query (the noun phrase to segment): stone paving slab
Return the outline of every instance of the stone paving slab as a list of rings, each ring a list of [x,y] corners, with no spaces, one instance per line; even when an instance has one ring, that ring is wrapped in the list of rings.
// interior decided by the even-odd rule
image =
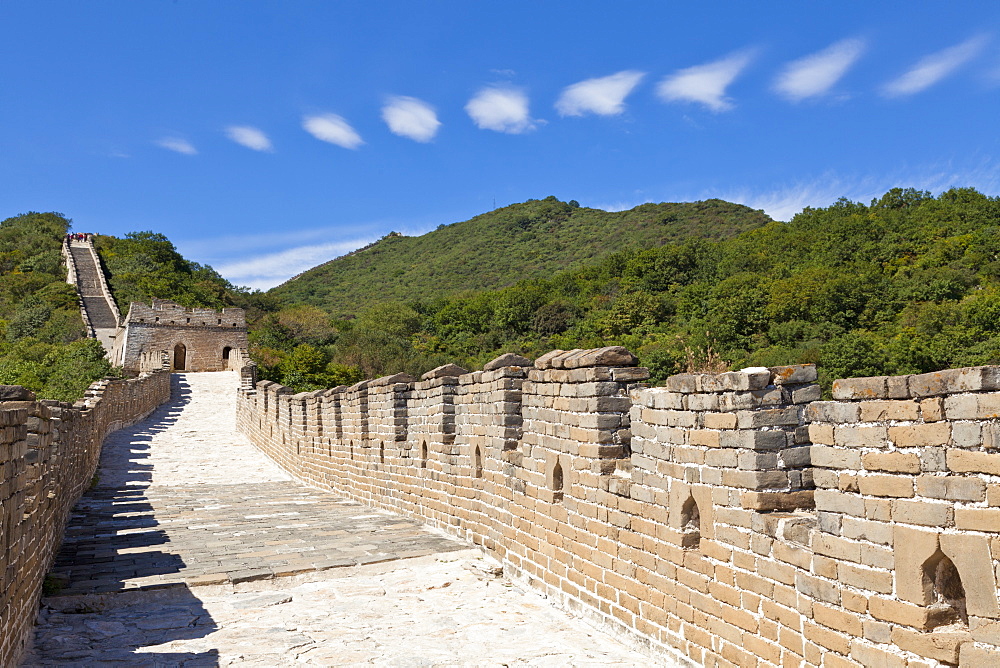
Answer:
[[[617,640],[559,612],[534,592],[525,592],[498,576],[498,564],[469,549],[452,553],[233,586],[172,589],[88,597],[58,597],[46,599],[36,646],[24,666],[246,666],[270,667],[308,665],[331,666],[643,666],[658,662],[620,644]]]
[[[239,485],[190,485],[144,489],[110,489],[103,487],[90,491],[76,507],[51,576],[64,584],[63,594],[103,593],[138,588],[152,588],[181,583],[195,585],[247,581],[463,549],[467,544],[430,530],[417,522],[291,482],[273,482]]]

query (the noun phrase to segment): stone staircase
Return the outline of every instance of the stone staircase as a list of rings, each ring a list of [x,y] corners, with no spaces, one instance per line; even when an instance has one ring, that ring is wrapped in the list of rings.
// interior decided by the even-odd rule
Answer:
[[[119,324],[119,315],[116,307],[110,297],[102,271],[90,240],[70,240],[68,244],[68,253],[72,261],[69,281],[74,283],[81,298],[84,313],[93,337],[99,339],[107,351],[111,353],[115,334]]]

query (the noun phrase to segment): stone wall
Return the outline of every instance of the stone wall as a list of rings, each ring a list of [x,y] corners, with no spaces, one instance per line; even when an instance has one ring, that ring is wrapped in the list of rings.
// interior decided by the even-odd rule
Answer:
[[[112,356],[113,362],[131,373],[138,373],[152,366],[158,367],[163,355],[167,355],[173,370],[196,371],[217,371],[243,368],[247,341],[247,330],[244,310],[237,308],[225,308],[219,311],[209,308],[187,308],[166,300],[153,300],[152,305],[133,302],[124,325],[115,337],[115,350]]]
[[[698,666],[1000,666],[1000,614],[997,593],[1000,558],[1000,366],[915,376],[837,381],[832,402],[821,401],[814,366],[782,367],[721,374],[675,376],[659,389],[642,385],[648,374],[624,348],[549,353],[534,362],[508,355],[471,374],[449,364],[418,379],[396,376],[300,395],[268,381],[240,393],[238,424],[251,440],[291,473],[309,482],[382,507],[412,514],[484,546],[502,559],[508,572],[558,603],[659,652]]]
[[[70,509],[90,484],[97,467],[102,442],[107,434],[140,420],[170,397],[169,373],[155,372],[135,379],[97,381],[87,390],[85,398],[73,404],[35,399],[32,393],[18,386],[0,386],[0,555],[0,666],[16,666],[25,649],[37,614],[42,583],[62,540]]]

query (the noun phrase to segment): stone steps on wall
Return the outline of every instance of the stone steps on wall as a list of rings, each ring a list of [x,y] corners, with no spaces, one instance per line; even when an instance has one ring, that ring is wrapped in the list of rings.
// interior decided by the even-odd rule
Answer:
[[[102,272],[99,266],[95,263],[94,257],[87,242],[73,242],[69,249],[76,267],[76,284],[86,312],[94,329],[109,329],[113,331],[118,325],[118,320],[104,293],[101,283]]]

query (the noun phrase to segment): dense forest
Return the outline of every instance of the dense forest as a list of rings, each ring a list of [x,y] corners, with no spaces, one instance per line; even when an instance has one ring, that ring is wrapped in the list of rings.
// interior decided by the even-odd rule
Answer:
[[[41,397],[70,401],[77,399],[91,382],[111,372],[110,364],[104,359],[104,350],[97,341],[84,338],[86,332],[79,310],[75,288],[66,283],[66,268],[62,265],[61,244],[71,222],[60,214],[31,212],[0,221],[0,384],[22,385],[39,393]]]
[[[556,271],[581,267],[617,251],[655,247],[692,238],[725,239],[772,221],[763,212],[720,200],[685,203],[645,204],[626,211],[608,212],[579,206],[575,201],[565,203],[552,196],[500,208],[465,221],[443,226],[415,238],[393,233],[365,248],[320,265],[269,292],[291,303],[307,302],[336,316],[355,315],[357,305],[389,300],[408,301],[445,297],[469,290],[493,289],[508,286],[520,280],[544,277]]]
[[[817,362],[825,387],[836,377],[924,372],[951,367],[1000,363],[1000,199],[958,187],[936,196],[914,189],[894,189],[866,205],[843,199],[826,208],[807,208],[787,223],[762,221],[760,213],[746,210],[749,220],[717,218],[724,229],[712,235],[699,223],[661,243],[638,244],[585,261],[573,259],[564,270],[529,277],[500,288],[454,291],[466,269],[441,267],[412,292],[417,297],[357,301],[364,307],[328,309],[325,294],[289,295],[288,286],[265,293],[236,289],[210,268],[185,260],[164,236],[143,231],[120,238],[97,237],[96,242],[120,306],[161,296],[189,306],[238,306],[248,309],[251,350],[263,376],[303,391],[401,371],[417,374],[449,361],[474,369],[501,352],[518,352],[532,357],[554,348],[568,349],[620,344],[636,352],[658,381],[678,371]],[[70,222],[56,214],[26,214],[0,223],[0,329],[0,383],[24,384],[55,398],[69,398],[86,376],[109,372],[95,342],[84,340],[74,294],[59,263],[59,243]],[[551,199],[525,203],[552,211],[576,211],[578,207]],[[405,252],[392,261],[406,264]],[[594,236],[608,233],[598,224]]]
[[[1000,362],[1000,199],[959,187],[935,197],[924,191],[894,189],[867,205],[842,199],[828,208],[805,209],[788,223],[771,222],[725,240],[696,236],[654,247],[621,251],[585,265],[495,290],[471,291],[459,295],[374,303],[350,318],[332,319],[321,307],[323,298],[307,299],[258,319],[251,335],[255,353],[265,375],[303,389],[398,371],[417,373],[449,360],[473,369],[500,352],[513,351],[532,356],[548,350],[621,344],[636,352],[657,381],[682,370],[817,362],[826,387],[836,377],[923,372],[942,368]]]

